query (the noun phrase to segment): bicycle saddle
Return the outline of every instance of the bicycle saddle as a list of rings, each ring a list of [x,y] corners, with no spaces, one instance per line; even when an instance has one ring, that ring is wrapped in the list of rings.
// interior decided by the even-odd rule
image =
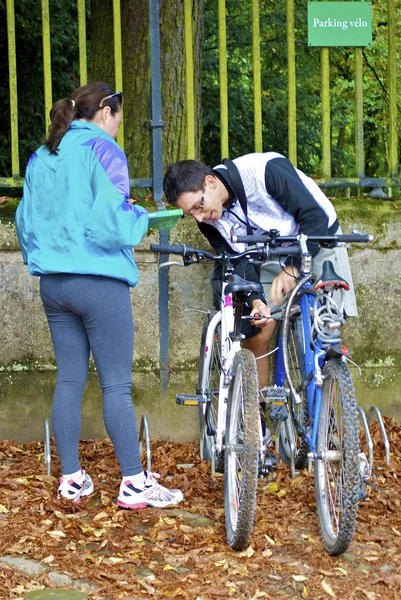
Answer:
[[[340,287],[346,290],[351,289],[347,281],[338,275],[335,271],[333,264],[330,260],[325,260],[322,267],[322,272],[320,276],[316,281],[314,288],[315,291],[329,285],[336,287]]]
[[[246,280],[235,274],[231,274],[229,281],[229,283],[225,289],[225,293],[243,293],[247,294],[254,293],[258,293],[263,294],[263,287],[261,283],[254,282]]]

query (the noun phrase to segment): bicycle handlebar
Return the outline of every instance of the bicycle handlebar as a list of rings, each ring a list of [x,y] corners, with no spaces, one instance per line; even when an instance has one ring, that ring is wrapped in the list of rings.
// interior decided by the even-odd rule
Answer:
[[[206,259],[211,260],[216,262],[224,260],[224,257],[234,261],[238,260],[244,257],[251,258],[251,256],[256,256],[258,261],[264,261],[271,258],[294,256],[300,254],[300,240],[316,242],[322,245],[335,242],[343,242],[366,243],[374,240],[373,235],[363,234],[355,231],[351,234],[311,236],[299,235],[280,236],[277,231],[271,229],[271,232],[263,235],[256,235],[232,236],[231,240],[238,243],[257,244],[262,244],[264,245],[246,249],[243,253],[233,254],[224,253],[219,255],[215,255],[208,251],[186,245],[178,245],[150,244],[150,251],[162,254],[172,254],[181,255],[184,259],[184,264],[186,265]],[[284,246],[285,243],[293,245]]]
[[[372,235],[359,233],[356,232],[351,234],[325,235],[319,236],[310,235],[304,237],[306,241],[321,243],[333,242],[354,243],[366,243],[371,242],[375,239]],[[274,243],[297,243],[299,240],[299,235],[281,236],[272,236],[268,234],[261,235],[251,235],[237,236],[235,235],[231,237],[232,242],[237,243],[245,243],[252,244],[261,243],[265,244]]]
[[[208,251],[196,248],[186,245],[173,245],[151,244],[150,247],[151,251],[162,254],[173,254],[180,255],[187,259],[191,257],[196,256],[198,260],[207,259],[218,262],[224,258],[222,254],[218,255],[214,255]],[[242,253],[229,255],[227,252],[225,256],[229,256],[231,260],[237,260],[246,256],[257,255],[259,260],[266,260],[267,258],[280,257],[286,257],[290,255],[295,255],[299,254],[298,246],[289,246],[287,247],[276,247],[267,249],[263,247],[249,249]]]
[[[172,245],[154,244],[150,244],[150,250],[157,253],[164,254],[173,254],[180,255],[184,257],[188,257],[194,255],[194,254],[198,256],[201,255],[212,260],[216,259],[216,256],[209,252],[205,250],[198,249],[184,244],[182,245]]]

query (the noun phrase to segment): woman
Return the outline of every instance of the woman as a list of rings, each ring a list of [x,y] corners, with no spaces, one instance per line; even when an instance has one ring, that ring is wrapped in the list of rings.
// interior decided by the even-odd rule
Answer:
[[[89,356],[91,350],[98,373],[103,396],[103,413],[106,429],[112,441],[122,472],[122,478],[117,505],[129,509],[151,506],[162,507],[182,501],[183,495],[179,490],[168,490],[158,484],[152,474],[143,470],[139,454],[135,414],[131,398],[133,345],[134,337],[130,289],[138,283],[138,272],[131,249],[139,243],[147,231],[148,221],[147,211],[130,203],[129,174],[126,156],[115,140],[122,117],[123,92],[114,93],[108,85],[97,82],[80,87],[71,96],[55,103],[50,112],[51,124],[47,140],[29,159],[24,180],[23,197],[16,213],[16,227],[23,258],[31,275],[40,276],[40,292],[53,342],[58,372],[52,407],[52,425],[62,469],[57,495],[78,502],[94,490],[91,478],[81,467],[78,455],[80,434],[82,397],[88,374]]]

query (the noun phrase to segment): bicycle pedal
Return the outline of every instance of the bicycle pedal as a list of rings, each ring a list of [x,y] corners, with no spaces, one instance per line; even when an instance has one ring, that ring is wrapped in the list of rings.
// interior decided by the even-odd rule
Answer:
[[[263,463],[260,463],[259,468],[259,477],[264,477],[276,471],[278,467],[278,460],[274,453],[267,451],[264,459]]]
[[[279,402],[286,402],[287,394],[285,388],[281,386],[266,386],[260,390],[260,393],[266,402],[266,403]]]
[[[177,394],[176,397],[176,404],[187,406],[197,406],[201,404],[202,404],[203,400],[201,395],[189,395]]]

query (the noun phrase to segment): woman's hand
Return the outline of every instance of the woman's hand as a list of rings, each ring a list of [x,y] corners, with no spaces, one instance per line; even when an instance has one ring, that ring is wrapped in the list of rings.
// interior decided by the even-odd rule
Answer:
[[[298,270],[295,266],[289,266],[284,270],[273,280],[270,291],[270,299],[275,305],[280,306],[284,299],[285,295],[292,291],[295,286],[297,282]]]

